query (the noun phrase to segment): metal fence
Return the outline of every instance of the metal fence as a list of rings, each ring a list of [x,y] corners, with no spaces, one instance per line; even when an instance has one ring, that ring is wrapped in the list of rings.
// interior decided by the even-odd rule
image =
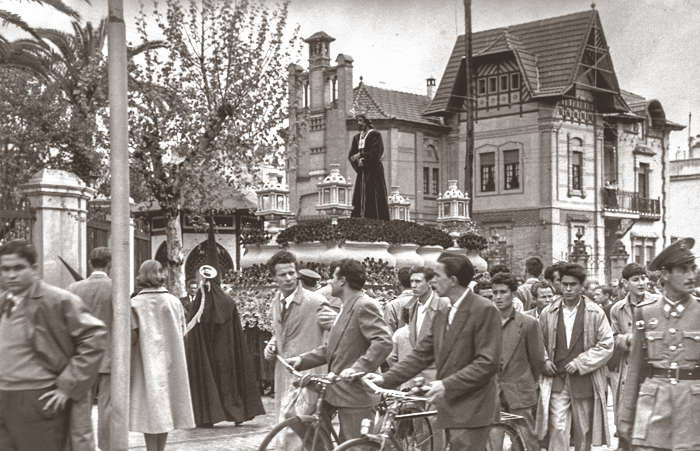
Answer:
[[[32,230],[35,219],[35,213],[27,204],[20,207],[16,210],[0,210],[0,243],[18,239],[32,240]]]

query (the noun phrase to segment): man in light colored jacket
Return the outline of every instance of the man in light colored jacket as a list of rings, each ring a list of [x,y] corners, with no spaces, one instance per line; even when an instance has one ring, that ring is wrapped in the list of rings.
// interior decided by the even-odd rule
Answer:
[[[622,279],[627,295],[613,305],[610,311],[611,322],[614,338],[614,354],[608,365],[611,370],[610,376],[613,395],[613,402],[616,428],[618,425],[618,414],[624,391],[624,387],[629,368],[629,359],[634,333],[634,315],[633,310],[639,303],[661,297],[647,291],[648,278],[646,269],[637,263],[630,263],[623,268]],[[629,450],[629,445],[624,437],[619,437],[618,450]]]
[[[606,363],[613,353],[613,338],[612,331],[604,312],[596,303],[581,294],[586,277],[585,269],[579,265],[568,264],[560,267],[562,297],[556,300],[541,312],[540,319],[547,355],[547,360],[543,371],[545,375],[540,384],[541,392],[537,416],[538,439],[542,440],[549,433],[549,451],[565,450],[569,448],[570,429],[573,425],[575,451],[589,451],[592,445],[610,445],[610,438],[605,397],[606,385]]]
[[[315,349],[323,344],[325,331],[330,330],[336,315],[325,298],[317,293],[304,289],[298,278],[297,261],[295,256],[287,251],[278,251],[268,262],[269,269],[278,286],[278,291],[272,303],[273,329],[273,336],[264,350],[265,359],[272,360],[277,354],[286,359]],[[277,422],[282,421],[281,414],[290,393],[294,391],[292,384],[295,378],[282,364],[276,364],[275,369],[275,413]],[[316,374],[325,373],[325,367],[321,367],[308,371]]]

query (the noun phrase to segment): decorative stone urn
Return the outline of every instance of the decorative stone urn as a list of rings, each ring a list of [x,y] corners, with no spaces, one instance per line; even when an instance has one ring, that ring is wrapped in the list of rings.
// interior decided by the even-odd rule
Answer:
[[[259,265],[265,265],[272,256],[282,248],[277,244],[268,244],[266,245],[245,245],[246,253],[240,258],[240,268],[246,268],[251,267],[256,264]]]
[[[440,246],[436,245],[420,246],[416,252],[423,260],[425,265],[435,264],[438,258],[445,250]]]
[[[315,260],[321,263],[331,264],[331,262],[345,258],[351,258],[361,262],[366,258],[373,258],[377,261],[381,259],[382,261],[386,262],[391,266],[396,266],[396,258],[388,252],[389,247],[389,243],[385,242],[361,242],[347,241],[339,246],[333,246],[329,248]]]
[[[303,262],[320,262],[319,256],[327,250],[326,245],[317,241],[316,242],[296,243],[289,243],[287,246],[287,250],[295,255],[298,261]]]
[[[467,249],[466,255],[470,260],[473,266],[476,273],[484,272],[488,270],[488,264],[485,259],[480,256],[480,251],[476,249]]]
[[[421,266],[424,265],[424,259],[417,252],[419,246],[415,244],[397,244],[389,246],[389,253],[394,256],[397,268],[417,266]]]

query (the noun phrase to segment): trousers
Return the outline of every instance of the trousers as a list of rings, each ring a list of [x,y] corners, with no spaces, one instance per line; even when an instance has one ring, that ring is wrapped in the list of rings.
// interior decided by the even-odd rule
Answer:
[[[48,399],[38,400],[45,393],[51,391],[53,387],[43,389],[10,391],[0,391],[0,451],[63,451],[67,439],[71,404],[70,399],[64,409],[56,413],[43,410]]]

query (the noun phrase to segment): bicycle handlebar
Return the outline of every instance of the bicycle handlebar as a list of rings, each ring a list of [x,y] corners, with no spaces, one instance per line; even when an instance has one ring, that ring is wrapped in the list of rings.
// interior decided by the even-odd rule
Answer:
[[[321,383],[325,385],[331,385],[337,383],[340,379],[339,375],[334,374],[336,373],[331,372],[325,375],[316,375],[304,374],[298,371],[293,367],[283,358],[278,354],[276,356],[279,362],[281,362],[286,368],[289,371],[295,376],[302,380],[305,376],[310,382],[317,382]],[[355,378],[359,378],[365,375],[362,371],[351,376]]]
[[[427,402],[429,398],[419,396],[411,395],[405,392],[395,390],[387,389],[380,387],[373,382],[368,379],[362,379],[375,393],[382,394],[388,397],[396,399],[400,399],[410,401]]]

